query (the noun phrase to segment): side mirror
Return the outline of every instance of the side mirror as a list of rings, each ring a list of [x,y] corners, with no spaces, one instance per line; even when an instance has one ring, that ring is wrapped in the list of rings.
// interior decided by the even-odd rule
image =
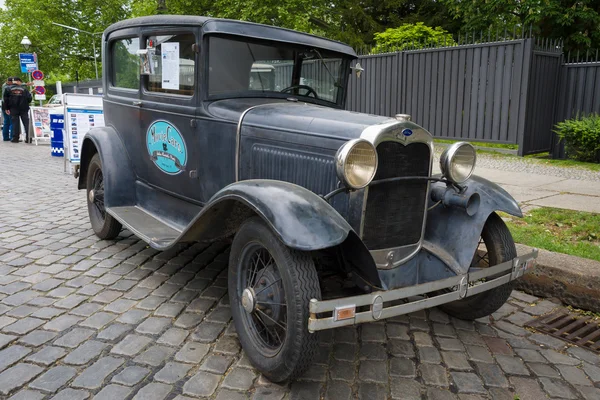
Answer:
[[[356,63],[354,67],[351,67],[351,71],[352,69],[356,75],[357,78],[360,78],[361,75],[364,70],[360,64],[361,63]]]

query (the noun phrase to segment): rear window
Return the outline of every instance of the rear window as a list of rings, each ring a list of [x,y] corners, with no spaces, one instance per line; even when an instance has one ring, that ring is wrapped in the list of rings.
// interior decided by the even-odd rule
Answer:
[[[139,38],[135,37],[115,41],[112,46],[113,73],[112,80],[113,86],[122,88],[133,89],[139,89],[140,76],[139,65],[139,56],[137,52],[139,48]]]

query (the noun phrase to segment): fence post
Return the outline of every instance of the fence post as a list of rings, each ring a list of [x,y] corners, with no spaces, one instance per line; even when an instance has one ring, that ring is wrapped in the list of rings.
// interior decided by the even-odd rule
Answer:
[[[522,76],[523,78],[521,86],[519,119],[517,136],[518,152],[518,156],[524,156],[525,152],[525,136],[529,127],[529,119],[526,111],[531,108],[529,106],[530,100],[528,95],[529,93],[529,86],[532,60],[533,56],[533,39],[530,37],[524,39],[522,48],[523,54],[523,61]]]

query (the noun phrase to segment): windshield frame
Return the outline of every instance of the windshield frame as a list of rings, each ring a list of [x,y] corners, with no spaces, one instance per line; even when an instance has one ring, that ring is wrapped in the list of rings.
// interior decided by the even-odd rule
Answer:
[[[201,81],[202,83],[203,101],[212,101],[236,98],[266,98],[286,100],[293,98],[299,102],[303,102],[316,104],[334,108],[344,108],[345,102],[347,95],[349,79],[351,71],[350,66],[352,61],[356,58],[347,54],[333,51],[319,47],[309,46],[271,39],[253,38],[230,34],[222,33],[212,33],[208,34],[204,34],[202,39],[203,65],[202,69],[203,75]],[[340,85],[337,93],[335,102],[314,97],[274,91],[266,91],[252,90],[237,92],[231,92],[220,94],[210,94],[209,86],[210,78],[210,38],[215,37],[247,43],[262,45],[271,45],[288,48],[301,52],[305,52],[308,50],[317,50],[326,59],[333,56],[341,60],[339,81]],[[294,62],[294,76],[299,73],[298,67],[303,63],[297,58]]]

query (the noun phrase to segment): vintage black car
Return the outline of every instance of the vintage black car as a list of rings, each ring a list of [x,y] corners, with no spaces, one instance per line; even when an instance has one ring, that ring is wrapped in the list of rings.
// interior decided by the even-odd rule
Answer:
[[[393,118],[344,111],[350,75],[362,72],[355,51],[345,44],[289,30],[244,22],[192,16],[154,16],[122,21],[104,31],[103,98],[106,127],[90,130],[82,146],[78,188],[86,189],[92,230],[103,240],[117,237],[123,226],[155,248],[162,251],[182,242],[231,240],[228,279],[230,305],[238,337],[251,362],[273,382],[295,378],[309,366],[317,347],[315,331],[387,318],[435,306],[458,318],[473,319],[493,313],[508,299],[513,281],[530,268],[538,252],[518,256],[511,235],[496,211],[522,216],[517,202],[498,185],[472,175],[476,159],[474,148],[466,142],[452,145],[441,156],[442,175],[432,176],[433,143],[431,134],[402,114]],[[326,293],[323,282],[331,282],[336,289]]]

